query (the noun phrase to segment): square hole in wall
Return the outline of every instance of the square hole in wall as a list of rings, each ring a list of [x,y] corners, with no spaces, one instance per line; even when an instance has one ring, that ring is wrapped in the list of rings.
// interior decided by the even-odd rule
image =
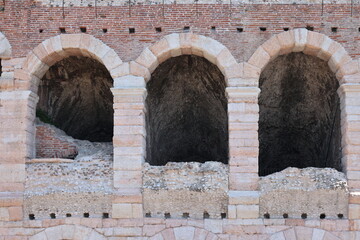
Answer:
[[[158,33],[162,32],[162,28],[161,27],[157,27],[155,29],[157,33],[158,31]]]
[[[135,33],[135,28],[129,28],[129,33],[131,34]]]
[[[86,33],[87,32],[87,28],[85,27],[80,27],[80,31],[83,33]]]
[[[190,26],[185,26],[183,29],[184,32],[189,32],[190,30]]]
[[[237,32],[243,32],[245,30],[241,27],[238,27],[237,30]]]
[[[66,33],[66,29],[64,27],[60,27],[59,29],[60,33]]]

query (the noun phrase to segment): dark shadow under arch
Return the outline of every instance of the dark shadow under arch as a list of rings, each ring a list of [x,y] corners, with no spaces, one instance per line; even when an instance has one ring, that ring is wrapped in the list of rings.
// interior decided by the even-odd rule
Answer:
[[[340,117],[340,104],[337,92],[339,85],[335,75],[325,62],[315,57],[306,55],[302,53],[291,53],[276,58],[268,64],[261,74],[259,85],[261,92],[259,98],[260,113],[259,124],[259,140],[260,144],[259,155],[259,175],[262,176],[283,170],[288,167],[331,167],[341,170],[341,140]]]
[[[226,83],[224,77],[218,68],[207,60],[201,57],[190,55],[185,55],[172,58],[161,64],[153,73],[150,80],[147,85],[148,95],[146,100],[147,112],[146,118],[147,140],[147,161],[152,165],[164,165],[168,162],[197,162],[216,161],[228,163],[228,131],[227,100],[225,94]]]

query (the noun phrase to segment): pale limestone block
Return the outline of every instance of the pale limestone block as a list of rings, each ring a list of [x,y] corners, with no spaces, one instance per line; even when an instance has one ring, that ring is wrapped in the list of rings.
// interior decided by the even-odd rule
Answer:
[[[170,229],[167,229],[161,232],[163,238],[167,240],[176,240],[174,232],[172,228],[168,228]]]
[[[217,57],[221,52],[223,50],[227,48],[222,44],[215,40],[214,39],[205,37],[206,38],[201,38],[201,41],[197,43],[202,45],[201,46],[200,50],[201,49],[205,58],[211,62],[211,63],[216,64],[217,58]]]
[[[126,76],[119,77],[115,79],[114,80],[114,88],[145,88],[146,84],[144,79],[143,77],[128,75]]]
[[[255,219],[259,217],[259,205],[237,205],[237,218],[240,219]]]
[[[130,66],[129,62],[125,62],[111,70],[110,69],[110,73],[113,79],[117,79],[116,78],[128,75],[130,75]]]
[[[234,113],[236,112],[241,113],[245,113],[245,107],[246,103],[245,102],[242,102],[238,103],[228,103],[228,112]]]
[[[182,54],[181,51],[180,42],[180,38],[179,34],[175,33],[165,36],[165,38],[167,41],[169,45],[170,51],[172,57],[180,56]]]
[[[29,240],[48,240],[47,235],[46,237],[45,231],[43,231],[29,238]]]
[[[219,239],[216,234],[212,233],[213,232],[208,232],[208,234],[206,238],[206,240],[218,240]]]
[[[308,240],[312,238],[313,234],[313,229],[311,228],[309,228],[301,226],[297,226],[296,228],[295,226],[296,237],[297,235],[297,240]]]
[[[89,54],[89,50],[91,39],[91,38],[95,38],[94,37],[88,34],[81,34],[80,42],[79,46],[80,50],[83,54],[83,55],[88,57],[90,56]]]
[[[326,240],[341,240],[341,239],[334,235],[329,232],[326,232],[323,239]]]
[[[228,218],[231,219],[235,219],[237,218],[236,211],[236,206],[234,205],[228,205]]]
[[[168,239],[164,239],[162,235],[163,234],[158,234],[156,235],[147,239],[151,240],[166,240]]]
[[[143,135],[141,134],[128,134],[124,133],[126,134],[118,134],[114,135],[113,140],[113,145],[117,147],[122,147],[120,146],[129,147],[140,147],[145,146],[145,139]]]
[[[222,233],[223,229],[223,221],[219,219],[205,219],[204,222],[204,227],[205,229],[214,233]]]
[[[345,140],[345,144],[360,145],[360,132],[349,132],[343,139]]]
[[[286,240],[284,235],[283,232],[278,232],[280,233],[276,233],[272,235],[271,234],[270,240]]]
[[[72,239],[75,232],[75,225],[63,225],[62,227],[61,225],[62,239]]]
[[[107,46],[101,41],[93,37],[91,37],[88,49],[90,55],[95,59],[102,63],[103,63],[103,58],[108,51],[110,51],[110,48]]]
[[[225,76],[226,79],[237,78],[241,77],[242,76],[242,72],[240,66],[239,68],[239,64],[236,63],[232,65],[224,68],[224,72]]]
[[[45,229],[45,233],[48,239],[59,240],[63,239],[62,228],[58,226],[54,227],[52,227]]]
[[[316,227],[313,231],[312,240],[322,240],[325,234],[325,231],[321,229],[316,229]]]
[[[38,46],[33,49],[33,53],[42,61],[46,64],[50,66],[57,62],[56,61],[55,58],[52,58],[48,56],[50,55],[45,48],[44,44],[39,44]]]
[[[331,70],[335,73],[336,73],[339,68],[352,60],[350,56],[347,54],[346,50],[342,47],[341,47],[332,55],[328,63],[329,66]]]
[[[341,65],[336,73],[336,75],[337,79],[341,79],[343,76],[347,75],[351,75],[355,74],[359,72],[359,68],[358,61],[352,60],[346,63]]]
[[[143,135],[145,134],[145,126],[134,125],[130,125],[126,126],[126,125],[124,126],[114,126],[114,133],[115,135],[122,134],[131,134],[138,135],[136,134]]]
[[[192,48],[191,51],[192,52],[188,54],[191,55],[195,55],[200,57],[204,57],[204,54],[202,50],[198,49],[196,49]],[[186,55],[184,52],[183,55]]]
[[[347,171],[346,173],[347,179],[356,180],[360,180],[360,171]]]
[[[55,52],[59,55],[64,58],[69,56],[64,52],[64,50],[63,49],[60,35],[50,38],[50,40],[49,44],[46,44],[46,42],[44,42],[44,45],[46,49],[49,53]]]
[[[174,235],[175,233],[176,240],[190,240],[194,238],[195,230],[195,228],[193,227],[177,227],[179,228],[174,228]]]
[[[14,183],[19,182],[21,183],[25,181],[25,174],[26,176],[25,169],[25,165],[23,164],[1,164],[0,167],[0,174],[1,178],[0,179],[0,183]]]
[[[106,53],[102,59],[103,64],[104,64],[107,69],[107,70],[111,72],[111,70],[121,65],[122,64],[122,60],[120,58],[114,50],[110,48],[110,50]]]
[[[132,217],[135,218],[143,218],[144,214],[143,213],[143,205],[141,204],[132,204]]]
[[[340,48],[341,48],[341,45],[339,43],[335,42],[328,37],[326,35],[324,38],[323,44],[322,42],[321,48],[317,56],[318,57],[321,59],[325,61],[328,61],[333,54]]]
[[[278,36],[274,36],[261,45],[264,50],[269,54],[271,60],[275,58],[279,55],[281,48],[280,42],[279,41],[277,37]]]
[[[88,238],[88,240],[106,240],[108,239],[104,236],[100,234],[95,231],[92,231]]]
[[[161,225],[144,225],[143,228],[143,235],[149,237],[154,235],[160,232],[165,229],[165,225],[163,224],[159,224]]]
[[[191,54],[191,47],[192,49],[191,41],[192,41],[191,39],[193,35],[192,33],[180,33],[179,36],[180,45],[182,52],[182,54]]]
[[[191,50],[192,54],[200,56],[203,56],[203,49],[207,47],[205,46],[206,42],[206,37],[201,35],[191,34],[190,36],[191,46]],[[207,60],[209,60],[211,62],[208,58]]]
[[[167,40],[167,39],[164,38],[152,46],[150,47],[150,51],[156,56],[159,63],[161,63],[170,58],[171,58],[171,52],[169,44]]]
[[[299,52],[303,51],[307,42],[307,35],[309,31],[303,28],[299,28],[301,29],[295,29],[294,32],[295,46],[293,50],[291,51],[295,52]]]
[[[88,239],[89,236],[91,232],[91,229],[89,228],[77,225],[76,225],[74,233],[73,240],[79,240]]]
[[[324,39],[324,35],[316,32],[310,31],[308,31],[307,36],[307,42],[304,50],[302,51],[306,54],[313,56],[317,56],[322,46]]]
[[[149,48],[145,48],[138,58],[135,61],[140,64],[147,68],[148,68],[149,71],[152,72],[156,69],[159,64],[157,57],[151,52]]]
[[[229,204],[232,205],[250,205],[259,204],[259,192],[257,191],[229,191]]]
[[[360,191],[352,191],[351,193],[350,191],[349,199],[349,203],[354,204],[360,204]]]
[[[132,61],[130,63],[130,74],[135,76],[139,76],[144,78],[146,82],[150,80],[151,76],[151,74],[147,68],[136,62]]]
[[[83,34],[61,34],[60,37],[63,50],[69,49],[73,48],[78,49],[80,48],[80,44],[81,36]]]
[[[12,221],[19,221],[23,219],[23,208],[21,207],[10,207],[8,208],[9,214],[9,220]]]
[[[253,84],[248,82],[247,79],[239,78],[229,78],[231,79],[227,79],[227,86],[230,87],[240,87],[249,86],[253,85]]]
[[[216,64],[220,70],[225,76],[227,72],[224,70],[233,65],[237,64],[237,63],[235,59],[232,55],[230,51],[226,48],[225,48],[217,55],[216,60]],[[239,74],[239,79],[241,76],[241,74]]]
[[[23,69],[27,69],[29,72],[29,73],[34,75],[41,79],[46,72],[49,68],[49,66],[42,62],[34,53],[30,53],[30,54],[25,61],[23,67]]]
[[[114,156],[124,156],[131,155],[133,156],[140,155],[144,156],[144,149],[141,147],[118,147],[114,148]]]
[[[139,227],[124,227],[118,226],[120,227],[114,227],[113,230],[113,235],[117,237],[132,237],[141,236],[142,229]]]
[[[132,125],[134,126],[135,125],[145,126],[145,117],[143,116],[115,116],[114,119],[114,126]],[[143,108],[145,103],[141,102],[137,104],[138,106]],[[130,109],[133,109],[132,105],[131,107],[130,105]],[[123,103],[126,104],[126,102]],[[140,109],[138,108],[137,108],[135,109]],[[129,104],[132,102],[128,103]]]
[[[258,122],[259,116],[259,114],[254,114],[256,113],[251,114],[243,113],[242,114],[236,113],[231,113],[233,114],[229,114],[229,122],[233,122],[244,123]]]
[[[112,217],[115,218],[131,218],[133,217],[132,210],[132,204],[128,203],[115,203],[117,204],[112,204]],[[115,233],[115,230],[114,231]]]
[[[141,188],[142,182],[142,176],[141,171],[114,171],[114,187],[117,188],[125,187],[128,188]]]
[[[260,46],[255,52],[249,60],[248,63],[260,69],[263,69],[267,64],[270,60],[270,55]]]
[[[245,78],[258,79],[261,73],[261,68],[257,67],[246,62],[245,62],[242,67],[243,67],[243,77]],[[257,83],[256,87],[258,85]]]
[[[286,240],[297,240],[296,235],[294,228],[290,228],[292,229],[289,229],[283,232]]]
[[[257,191],[258,189],[258,181],[259,177],[258,177],[257,173],[230,173],[229,178],[229,189],[231,190],[244,191]]]
[[[279,54],[280,55],[290,53],[293,49],[295,45],[294,32],[295,31],[285,31],[287,32],[283,32],[277,35],[278,40],[281,47]]]
[[[4,207],[0,207],[0,221],[8,221],[10,220],[10,216],[9,213],[8,208]]]
[[[351,219],[360,219],[360,205],[358,204],[349,204],[348,209],[349,207],[348,214],[348,218]]]

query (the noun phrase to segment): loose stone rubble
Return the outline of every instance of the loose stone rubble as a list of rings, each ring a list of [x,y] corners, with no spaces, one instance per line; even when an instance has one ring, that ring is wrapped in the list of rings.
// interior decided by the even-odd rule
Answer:
[[[62,131],[53,126],[46,124],[48,128],[54,129],[57,134],[56,137],[60,138],[67,142],[75,144],[78,150],[78,154],[74,160],[70,160],[58,159],[58,162],[48,163],[48,159],[36,159],[28,161],[26,165],[27,176],[25,184],[24,205],[25,217],[30,214],[34,214],[36,218],[48,218],[50,213],[55,213],[56,216],[63,217],[69,213],[73,216],[83,216],[84,213],[89,213],[90,216],[101,216],[105,213],[111,212],[111,203],[113,175],[112,167],[113,151],[112,143],[100,143],[74,139],[68,136]]]
[[[334,169],[328,168],[321,169],[312,167],[301,169],[291,167],[281,171],[261,178],[260,183],[260,215],[272,218],[283,218],[285,213],[290,218],[305,218],[305,213],[307,218],[337,218],[340,216],[347,217],[348,192],[347,181],[344,174]]]
[[[228,184],[228,169],[227,165],[217,162],[211,162],[199,163],[195,162],[183,163],[175,163],[171,162],[163,166],[151,166],[146,163],[144,167],[143,184],[144,212],[153,216],[164,217],[164,214],[170,214],[171,217],[177,218],[186,217],[186,213],[192,218],[201,218],[205,217],[216,218],[221,218],[227,211],[228,198],[227,194]]]

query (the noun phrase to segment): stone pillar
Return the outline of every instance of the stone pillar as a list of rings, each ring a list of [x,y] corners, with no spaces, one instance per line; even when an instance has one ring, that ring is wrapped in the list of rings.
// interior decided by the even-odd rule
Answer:
[[[259,150],[258,133],[259,108],[257,103],[260,90],[256,87],[229,87],[226,89],[228,100],[229,134],[229,203],[228,210],[229,218],[258,218],[259,214],[258,167],[258,154]]]
[[[360,151],[360,84],[352,84],[342,84],[339,89],[338,92],[341,102],[340,108],[341,110],[341,121],[342,143],[342,158],[343,170],[347,176],[349,189],[350,190],[349,203],[348,218],[356,220],[360,223]],[[359,223],[354,225],[359,226]]]
[[[141,187],[142,189],[142,170],[146,152],[145,139],[146,134],[145,129],[145,106],[146,90],[143,86],[142,88],[111,88],[114,98],[114,135],[113,139],[114,151],[114,161],[113,165],[114,171],[114,188],[115,190],[112,208],[112,218],[143,218],[143,209]]]
[[[25,167],[25,160],[34,157],[35,143],[35,129],[34,124],[35,110],[38,99],[37,95],[29,91],[6,91],[0,93],[0,177],[0,221],[11,221],[22,220],[22,213],[24,185],[26,176]]]

